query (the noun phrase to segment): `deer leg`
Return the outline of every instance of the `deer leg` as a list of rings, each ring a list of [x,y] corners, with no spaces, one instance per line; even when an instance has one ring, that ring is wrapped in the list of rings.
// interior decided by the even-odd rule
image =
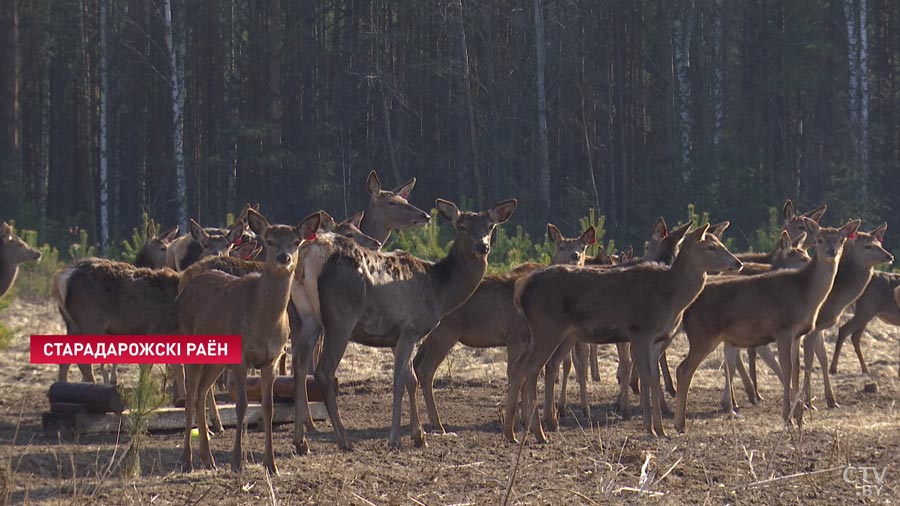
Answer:
[[[558,415],[558,411],[553,407],[554,389],[557,375],[562,363],[571,353],[572,347],[574,343],[569,341],[565,341],[557,347],[544,367],[545,376],[544,407],[544,418],[543,422],[549,430],[557,430],[559,426]],[[565,402],[565,397],[561,397],[561,401]],[[565,379],[563,384],[568,384]],[[561,385],[561,396],[563,388]],[[571,360],[569,365],[571,369]]]
[[[568,379],[572,369],[573,361],[572,355],[576,352],[576,348],[574,348],[562,358],[560,380],[560,390],[557,399],[554,419],[555,427],[551,428],[551,424],[546,419],[547,412],[545,411],[544,425],[550,430],[554,430],[558,429],[558,422],[559,418],[565,416],[565,411],[568,403],[567,399]],[[545,395],[545,405],[548,398]],[[548,372],[545,367],[545,374]],[[548,363],[548,369],[551,363]],[[560,372],[557,370],[557,374]]]
[[[587,388],[588,363],[590,359],[589,353],[591,347],[597,345],[588,345],[578,344],[572,352],[572,357],[575,368],[576,376],[579,385],[580,399],[580,405],[582,412],[586,418],[590,418],[590,408],[588,399]],[[579,345],[582,349],[576,349]]]
[[[864,359],[861,348],[861,338],[864,330],[864,329],[859,329],[854,332],[851,337],[852,343],[860,364],[861,370],[863,374],[869,374],[869,370]]]
[[[812,409],[816,409],[812,403],[811,384],[811,375],[815,353],[816,342],[822,339],[821,332],[814,330],[803,338],[804,368],[802,391],[802,397],[805,407]]]
[[[186,399],[186,377],[185,366],[178,364],[171,364],[170,368],[173,377],[174,391],[174,401],[181,399]]]
[[[458,340],[449,332],[443,331],[439,325],[420,345],[413,360],[413,368],[421,388],[432,429],[439,433],[446,433],[439,415],[434,398],[433,385],[435,373]]]
[[[512,378],[513,368],[517,366],[519,359],[523,356],[527,349],[527,344],[525,341],[512,339],[507,344],[507,377],[508,381]],[[520,388],[520,402],[518,403],[519,411],[519,420],[523,428],[527,428],[530,413],[525,405],[524,397]]]
[[[327,313],[322,316],[326,318],[322,354],[316,367],[315,378],[323,392],[324,401],[334,430],[338,445],[343,450],[352,450],[352,445],[340,415],[336,399],[337,395],[335,375],[339,363],[345,352],[350,339],[350,336],[356,321],[351,319],[332,316]],[[395,383],[398,382],[395,369]]]
[[[71,364],[59,364],[58,369],[58,382],[67,382],[68,372]]]
[[[223,374],[221,370],[206,391],[206,400],[207,404],[206,411],[208,417],[210,429],[212,433],[219,433],[224,432],[224,429],[219,412],[217,407],[214,390],[214,386],[218,378]]]
[[[193,413],[196,404],[194,392],[198,387],[202,373],[202,365],[189,365],[184,368],[185,374],[185,383],[186,389],[184,413],[185,415],[185,428],[183,445],[180,460],[180,465],[182,472],[190,472],[193,470],[192,459],[192,447],[191,434],[193,426]]]
[[[398,340],[394,348],[394,362],[392,416],[391,430],[389,437],[389,447],[398,450],[402,448],[401,441],[400,430],[402,410],[402,403],[404,391],[406,387],[406,377],[411,364],[411,354],[418,336],[413,336],[408,333],[403,333]],[[412,408],[410,411],[411,420],[413,417]],[[416,392],[412,391],[411,396]],[[415,431],[415,427],[411,427]]]
[[[211,387],[224,367],[210,364],[202,367],[198,378],[198,384],[193,396],[195,404],[194,411],[197,421],[199,440],[199,450],[201,462],[208,469],[216,469],[215,461],[209,446],[209,429],[204,415],[207,408],[206,404],[209,394],[211,394]]]
[[[673,398],[676,396],[676,389],[673,382],[667,361],[667,354],[665,349],[663,349],[659,359],[659,366],[661,370],[666,392]]]
[[[235,384],[237,392],[237,400],[235,409],[236,415],[236,430],[234,444],[232,453],[231,468],[233,472],[239,473],[242,468],[244,458],[242,448],[242,437],[244,429],[246,412],[248,403],[247,398],[247,379],[248,367],[242,363],[232,366],[234,373],[233,380]]]
[[[736,416],[736,410],[738,407],[734,397],[735,397],[733,385],[733,375],[739,361],[740,363],[739,349],[730,345],[725,343],[723,352],[725,357],[723,369],[725,378],[725,382],[722,393],[721,404],[723,411],[733,416]]]
[[[632,362],[629,342],[623,343],[616,343],[618,358],[617,375],[617,381],[619,385],[619,393],[617,401],[620,413],[623,419],[627,420],[631,418],[630,405],[630,396],[629,392],[630,382],[630,378],[632,374]]]
[[[96,383],[95,377],[93,372],[93,368],[92,364],[78,364],[78,367],[82,375],[82,382],[89,383]]]
[[[503,429],[504,435],[509,442],[514,443],[518,442],[515,432],[516,408],[518,407],[520,394],[523,394],[522,387],[525,381],[524,365],[530,361],[529,357],[533,352],[530,346],[516,358],[509,357],[507,369],[508,381],[508,387],[505,411],[503,419]],[[524,417],[523,421],[529,419]]]
[[[515,416],[519,395],[522,395],[530,422],[531,429],[538,442],[543,443],[547,442],[536,407],[537,382],[540,371],[554,353],[559,345],[558,341],[559,331],[551,324],[536,323],[532,330],[532,337],[527,348],[516,361],[512,368],[509,383],[504,421],[504,434],[508,441],[515,443],[517,439],[515,433]]]
[[[701,363],[718,345],[721,341],[720,336],[713,335],[697,334],[693,335],[686,331],[690,345],[688,354],[676,369],[677,387],[676,394],[675,429],[680,433],[684,433],[685,429],[687,394],[694,374]]]
[[[826,402],[829,408],[835,408],[839,407],[835,399],[830,379],[830,375],[828,371],[828,364],[827,355],[824,342],[824,338],[820,337],[816,342],[815,353],[820,365],[822,371]]]
[[[409,396],[410,410],[410,428],[412,435],[413,442],[416,447],[423,447],[427,446],[426,437],[418,415],[417,398],[416,394],[419,381],[416,374],[415,369],[412,365],[412,361],[408,359],[405,378],[407,391]]]
[[[311,315],[300,323],[291,326],[292,370],[294,385],[295,409],[293,439],[296,452],[302,456],[309,452],[309,442],[306,436],[307,429],[315,430],[310,414],[306,384],[310,359],[321,332],[321,327]]]
[[[757,371],[757,348],[747,348],[748,361],[749,375],[754,394],[754,401],[750,402],[755,405],[758,402],[763,400],[759,393]]]
[[[264,365],[261,369],[262,404],[261,407],[263,416],[262,420],[265,432],[265,440],[263,464],[266,470],[272,475],[278,475],[279,473],[275,462],[273,446],[273,430],[272,425],[274,405],[273,404],[273,388],[275,377],[276,362],[272,362]],[[278,362],[283,365],[283,353],[279,358]]]
[[[287,374],[287,354],[283,353],[278,360],[277,370],[279,375],[286,376]]]
[[[749,374],[740,357],[739,350],[737,350],[734,366],[740,377],[749,402],[753,405],[757,405],[759,400],[754,379]],[[735,401],[733,407],[738,408],[739,407]],[[733,386],[732,383],[732,396],[734,400]]]
[[[600,378],[598,356],[598,345],[594,344],[589,344],[589,360],[591,377],[592,381],[596,382],[600,382]]]
[[[643,423],[645,431],[652,436],[656,435],[653,430],[652,421],[652,408],[651,403],[652,387],[651,378],[655,376],[658,382],[659,373],[658,364],[658,356],[651,357],[652,354],[649,343],[645,342],[645,336],[635,336],[631,343],[632,352],[634,365],[638,372],[640,379],[640,400],[642,411]]]

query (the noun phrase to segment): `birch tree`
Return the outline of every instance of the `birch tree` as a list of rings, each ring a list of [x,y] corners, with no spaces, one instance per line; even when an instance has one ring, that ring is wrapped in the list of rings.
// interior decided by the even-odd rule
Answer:
[[[184,18],[184,4],[176,4],[177,23],[173,23],[172,0],[165,0],[164,13],[165,37],[170,67],[170,75],[169,82],[172,98],[173,151],[176,165],[176,198],[178,202],[178,211],[177,220],[182,230],[188,230],[187,215],[187,196],[186,173],[184,150],[184,61],[185,55]]]
[[[100,49],[99,53],[100,65],[99,118],[99,163],[100,185],[100,248],[103,255],[107,254],[109,242],[109,182],[108,159],[108,96],[109,90],[108,67],[108,0],[100,0],[99,5],[100,14],[99,18],[100,28]]]
[[[676,103],[681,172],[683,191],[687,191],[693,180],[693,169],[691,165],[692,143],[692,124],[690,111],[691,103],[691,87],[688,73],[690,66],[691,10],[692,2],[687,8],[681,7],[673,11],[672,30],[674,66],[676,81]]]

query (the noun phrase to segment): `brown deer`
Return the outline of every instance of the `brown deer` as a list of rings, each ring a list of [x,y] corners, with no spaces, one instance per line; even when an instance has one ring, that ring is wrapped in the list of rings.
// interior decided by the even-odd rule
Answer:
[[[887,228],[886,222],[869,233],[858,232],[851,236],[844,248],[832,289],[820,310],[815,327],[804,339],[804,399],[808,405],[812,407],[810,376],[814,357],[818,358],[822,370],[825,396],[828,407],[838,407],[830,382],[827,359],[822,332],[837,324],[840,316],[846,308],[860,297],[871,280],[875,265],[893,262],[894,257],[882,247],[883,236]]]
[[[326,212],[322,211],[322,223],[320,230],[325,233],[334,233],[348,238],[354,241],[361,246],[368,249],[377,250],[381,249],[382,243],[373,237],[364,233],[359,227],[365,216],[365,211],[361,211],[341,222],[338,222]]]
[[[762,275],[743,277],[725,277],[710,280],[703,292],[685,313],[683,324],[690,346],[688,355],[677,368],[678,388],[676,398],[675,429],[684,432],[687,395],[692,377],[698,366],[723,340],[735,346],[747,348],[765,345],[773,341],[777,343],[784,390],[783,407],[783,419],[789,423],[796,390],[791,386],[799,376],[799,355],[792,352],[797,340],[815,327],[819,310],[831,290],[846,239],[855,233],[859,225],[859,220],[849,222],[840,229],[821,227],[811,219],[803,217],[807,230],[813,236],[816,253],[811,262],[802,270],[781,270]],[[799,425],[802,421],[802,409],[793,411]]]
[[[630,341],[632,357],[639,372],[641,383],[641,402],[644,412],[644,426],[647,433],[665,436],[660,412],[662,393],[659,378],[659,357],[678,327],[684,310],[698,296],[706,282],[707,271],[724,271],[740,269],[741,264],[704,225],[687,234],[671,267],[654,264],[639,265],[631,268],[606,271],[565,266],[554,266],[539,270],[517,282],[515,300],[525,315],[531,334],[527,350],[514,365],[507,396],[504,434],[509,441],[516,442],[513,416],[523,387],[527,406],[530,410],[536,396],[536,384],[539,371],[560,347],[564,353],[577,341],[605,343]],[[531,429],[539,443],[547,441],[536,411],[532,417]]]
[[[492,232],[497,225],[506,222],[515,210],[516,200],[502,201],[486,212],[462,212],[452,203],[438,198],[436,205],[441,215],[451,223],[457,235],[446,257],[436,262],[425,261],[403,252],[384,253],[365,250],[343,236],[315,241],[304,248],[302,271],[298,270],[292,301],[302,318],[304,330],[294,349],[295,403],[296,409],[294,443],[299,453],[305,454],[309,448],[305,433],[309,413],[304,379],[307,372],[308,358],[319,335],[318,323],[324,328],[324,346],[321,358],[316,367],[315,376],[323,391],[325,404],[340,448],[350,450],[351,444],[337,407],[334,374],[350,340],[367,346],[392,347],[394,352],[393,407],[389,446],[400,448],[401,403],[405,385],[409,392],[411,431],[416,445],[425,445],[425,434],[419,420],[416,399],[417,380],[411,362],[414,345],[437,327],[443,317],[465,302],[481,282],[486,270]]]
[[[735,399],[732,380],[735,370],[739,373],[750,403],[755,405],[762,399],[759,394],[755,366],[755,360],[757,352],[769,366],[780,378],[781,371],[776,359],[767,346],[748,349],[750,356],[750,367],[752,374],[748,375],[739,354],[740,348],[735,347],[726,342],[724,346],[725,364],[724,368],[726,380],[722,396],[722,407],[732,415],[736,415],[735,409],[739,408]],[[800,246],[806,242],[806,232],[801,233],[792,243],[787,231],[783,231],[773,251],[772,264],[766,264],[752,263],[748,273],[744,273],[748,268],[747,262],[737,275],[756,275],[783,269],[801,269],[811,262],[811,257]]]
[[[387,241],[393,229],[398,231],[415,226],[427,224],[431,218],[429,214],[410,204],[407,200],[416,182],[416,178],[412,178],[393,191],[384,190],[377,174],[373,169],[366,180],[366,188],[371,200],[358,226],[362,232],[383,244]]]
[[[18,273],[18,266],[22,263],[32,261],[40,261],[42,253],[28,245],[25,241],[15,234],[11,226],[3,221],[0,225],[0,297],[8,292],[12,286]]]
[[[134,263],[135,267],[162,268],[168,266],[168,247],[177,235],[179,227],[176,225],[163,233],[159,233],[159,228],[155,221],[151,219],[147,223],[145,231],[145,241],[141,248],[135,256]]]
[[[533,263],[510,273],[486,276],[473,294],[465,303],[442,318],[439,326],[422,341],[413,360],[414,369],[423,393],[426,407],[432,427],[441,434],[445,432],[434,398],[433,389],[434,376],[438,368],[454,346],[459,342],[469,347],[480,348],[507,346],[507,366],[511,365],[522,351],[527,341],[527,329],[522,317],[513,305],[513,293],[516,280],[541,266]],[[556,226],[548,223],[548,236],[556,247],[552,260],[552,264],[565,264],[578,265],[583,262],[586,248],[595,242],[596,233],[594,227],[589,227],[577,238],[565,238]]]
[[[875,272],[870,282],[863,293],[855,302],[853,317],[840,327],[830,368],[830,374],[836,374],[839,355],[843,344],[847,337],[850,336],[863,373],[869,375],[869,370],[864,360],[861,348],[861,340],[864,332],[869,322],[876,317],[889,324],[900,327],[900,309],[895,302],[894,295],[895,291],[900,285],[900,275],[886,272]],[[900,366],[898,366],[898,375],[900,375]]]
[[[298,264],[298,250],[302,241],[314,239],[322,218],[318,212],[302,220],[298,226],[272,225],[256,211],[250,210],[246,215],[251,228],[266,244],[266,263],[261,273],[237,277],[215,270],[207,270],[185,278],[180,285],[176,304],[180,331],[184,334],[237,334],[242,336],[242,363],[230,366],[234,373],[238,395],[236,406],[237,424],[231,466],[233,471],[239,472],[243,466],[242,434],[247,405],[246,381],[248,368],[261,368],[262,407],[265,442],[263,465],[269,473],[278,474],[272,443],[273,387],[276,360],[282,355],[289,335],[287,308],[290,298],[294,270]],[[205,413],[206,393],[225,367],[221,364],[185,365],[187,393],[185,408],[185,439],[180,461],[182,471],[192,471],[191,432],[194,413]],[[215,463],[210,449],[205,417],[198,416],[200,438],[200,460],[208,468],[215,468]]]
[[[792,201],[788,199],[783,208],[783,214],[784,220],[782,230],[787,232],[789,236],[792,240],[796,238],[802,233],[807,232],[806,241],[799,246],[803,249],[810,249],[813,245],[813,239],[812,235],[808,233],[808,228],[802,218],[807,218],[818,224],[827,209],[827,205],[823,205],[815,209],[801,215],[797,214],[794,208]],[[751,262],[771,264],[774,255],[774,251],[763,253],[740,253],[736,255],[742,262]]]
[[[177,271],[182,271],[199,260],[208,256],[227,255],[236,242],[242,237],[246,226],[245,220],[238,218],[230,229],[204,228],[194,220],[190,218],[190,233],[174,239],[167,247],[168,258],[168,266]]]

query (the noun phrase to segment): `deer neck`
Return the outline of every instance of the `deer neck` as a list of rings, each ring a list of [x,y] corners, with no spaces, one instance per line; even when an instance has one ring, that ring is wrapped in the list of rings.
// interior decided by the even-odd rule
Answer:
[[[821,305],[826,299],[834,284],[838,269],[839,261],[829,262],[821,260],[817,254],[807,267],[801,273],[801,282],[805,284],[805,291],[807,295],[807,301]]]
[[[391,235],[391,229],[387,225],[383,216],[374,201],[370,201],[370,203],[359,226],[360,230],[367,235],[377,240],[383,245]]]
[[[290,298],[291,282],[293,278],[293,271],[287,271],[267,265],[262,270],[257,287],[257,295],[256,299],[257,309],[256,314],[260,315],[261,321],[276,321],[285,311]]]
[[[18,268],[18,264],[9,259],[5,252],[0,249],[0,297],[7,292],[13,283],[16,277]]]
[[[700,293],[703,289],[707,279],[707,275],[706,271],[695,266],[683,251],[677,255],[674,261],[668,271],[671,273],[670,278],[674,284],[673,295],[673,300],[680,302],[676,306],[684,308],[688,306]]]
[[[461,249],[458,238],[451,247],[446,257],[432,266],[432,275],[435,279],[435,284],[440,294],[442,314],[446,314],[466,301],[475,290],[483,278],[487,267],[487,257],[480,258],[470,254],[465,254]]]
[[[833,303],[840,306],[840,311],[863,292],[868,284],[873,274],[874,267],[866,267],[860,264],[852,258],[852,255],[842,255],[835,275],[833,284],[828,299],[828,304]]]

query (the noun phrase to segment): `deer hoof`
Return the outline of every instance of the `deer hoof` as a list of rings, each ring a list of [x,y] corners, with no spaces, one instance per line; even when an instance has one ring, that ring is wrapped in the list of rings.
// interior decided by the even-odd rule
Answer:
[[[834,408],[832,409],[840,408],[840,406],[834,399],[830,399],[826,401],[829,408]]]
[[[310,453],[310,448],[308,439],[305,437],[299,442],[295,442],[295,449],[297,454],[302,456]]]
[[[231,467],[231,471],[238,474],[242,472],[242,461],[238,461],[236,462],[232,462]]]
[[[273,462],[265,462],[264,467],[270,475],[275,476],[279,475],[279,473],[278,469],[276,465],[273,460]]]
[[[401,451],[402,449],[402,445],[400,441],[398,440],[390,440],[388,444],[389,450],[396,451]]]
[[[423,431],[413,436],[413,440],[414,446],[420,448],[427,447],[426,437]]]
[[[189,461],[186,462],[182,461],[180,465],[181,471],[184,473],[191,473],[193,470],[193,466],[191,462]]]

